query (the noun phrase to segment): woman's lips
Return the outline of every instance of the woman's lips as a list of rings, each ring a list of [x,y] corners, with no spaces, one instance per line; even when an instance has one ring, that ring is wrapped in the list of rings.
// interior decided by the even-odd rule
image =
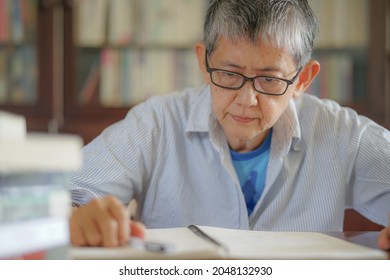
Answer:
[[[254,120],[255,119],[250,117],[244,116],[238,116],[232,115],[232,117],[236,122],[243,123],[248,123]]]

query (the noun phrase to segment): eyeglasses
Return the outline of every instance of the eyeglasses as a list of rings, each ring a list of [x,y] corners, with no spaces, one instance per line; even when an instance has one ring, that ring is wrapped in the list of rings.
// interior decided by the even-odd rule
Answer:
[[[255,90],[262,94],[277,96],[283,95],[287,90],[290,85],[293,84],[299,75],[302,69],[302,66],[297,69],[297,73],[291,80],[269,76],[256,76],[251,78],[236,72],[228,71],[221,69],[216,68],[212,68],[209,66],[207,56],[208,56],[207,51],[205,57],[206,65],[206,70],[210,75],[212,83],[217,86],[222,88],[236,90],[242,88],[247,81],[251,81]]]

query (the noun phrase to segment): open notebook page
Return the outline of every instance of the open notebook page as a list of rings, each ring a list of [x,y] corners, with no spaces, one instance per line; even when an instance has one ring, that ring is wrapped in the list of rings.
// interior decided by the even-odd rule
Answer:
[[[223,253],[222,249],[206,240],[200,238],[194,234],[187,228],[170,228],[166,229],[147,229],[147,240],[164,244],[170,249],[165,252],[154,252],[142,249],[137,246],[131,246],[130,242],[128,246],[113,248],[89,247],[73,247],[71,250],[71,256],[75,259],[220,259]]]
[[[277,232],[255,231],[239,230],[200,226],[203,231],[229,248],[229,258],[238,259],[385,259],[387,255],[383,251],[362,246],[324,234],[315,232]]]
[[[221,247],[214,244],[207,240],[200,237],[187,228],[153,229],[147,229],[147,240],[166,244],[170,249],[164,252],[154,252],[131,246],[127,246],[116,248],[82,247],[73,247],[71,251],[72,257],[76,259],[222,259],[339,259],[385,259],[387,255],[383,251],[362,246],[320,233],[310,232],[273,232],[241,230],[199,226],[201,230],[228,248],[227,252]]]

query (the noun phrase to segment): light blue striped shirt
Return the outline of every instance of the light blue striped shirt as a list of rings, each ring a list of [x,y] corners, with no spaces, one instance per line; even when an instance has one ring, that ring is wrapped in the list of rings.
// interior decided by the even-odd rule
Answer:
[[[94,196],[115,195],[126,204],[134,197],[138,200],[138,217],[148,228],[177,227],[195,224],[245,229],[287,231],[340,231],[343,227],[344,209],[351,207],[376,223],[387,225],[390,208],[390,132],[350,109],[343,108],[334,102],[323,100],[305,94],[300,98],[291,102],[273,128],[270,155],[264,191],[249,218],[245,202],[232,162],[228,145],[222,129],[212,114],[209,87],[199,89],[189,89],[163,97],[153,97],[130,110],[125,119],[107,128],[94,140],[84,148],[84,166],[71,176],[73,202],[83,204]]]

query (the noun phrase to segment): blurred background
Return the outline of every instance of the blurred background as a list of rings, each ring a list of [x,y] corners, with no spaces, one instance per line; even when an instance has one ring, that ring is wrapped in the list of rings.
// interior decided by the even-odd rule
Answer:
[[[26,116],[28,131],[70,132],[81,135],[86,144],[108,125],[124,117],[128,109],[149,96],[166,94],[187,86],[197,86],[202,84],[193,49],[194,45],[202,36],[203,16],[209,0],[0,0],[0,109],[17,113]],[[324,98],[330,98],[350,107],[388,127],[390,122],[390,91],[389,87],[390,73],[390,0],[309,0],[320,21],[320,28],[313,57],[321,62],[321,73],[307,92]]]
[[[0,240],[0,258],[55,259],[67,258],[69,242],[67,218],[70,210],[70,198],[66,187],[66,174],[81,165],[81,143],[88,143],[109,125],[123,118],[131,107],[153,95],[164,95],[188,86],[200,86],[202,82],[194,52],[194,44],[202,38],[203,17],[209,0],[0,0]],[[308,90],[310,94],[335,100],[373,119],[385,127],[390,128],[390,0],[308,0],[319,18],[320,26],[313,57],[321,63],[321,72]],[[372,223],[355,212],[347,208],[344,226],[345,231],[378,230],[382,227]],[[44,132],[37,138],[28,135],[36,132]]]

